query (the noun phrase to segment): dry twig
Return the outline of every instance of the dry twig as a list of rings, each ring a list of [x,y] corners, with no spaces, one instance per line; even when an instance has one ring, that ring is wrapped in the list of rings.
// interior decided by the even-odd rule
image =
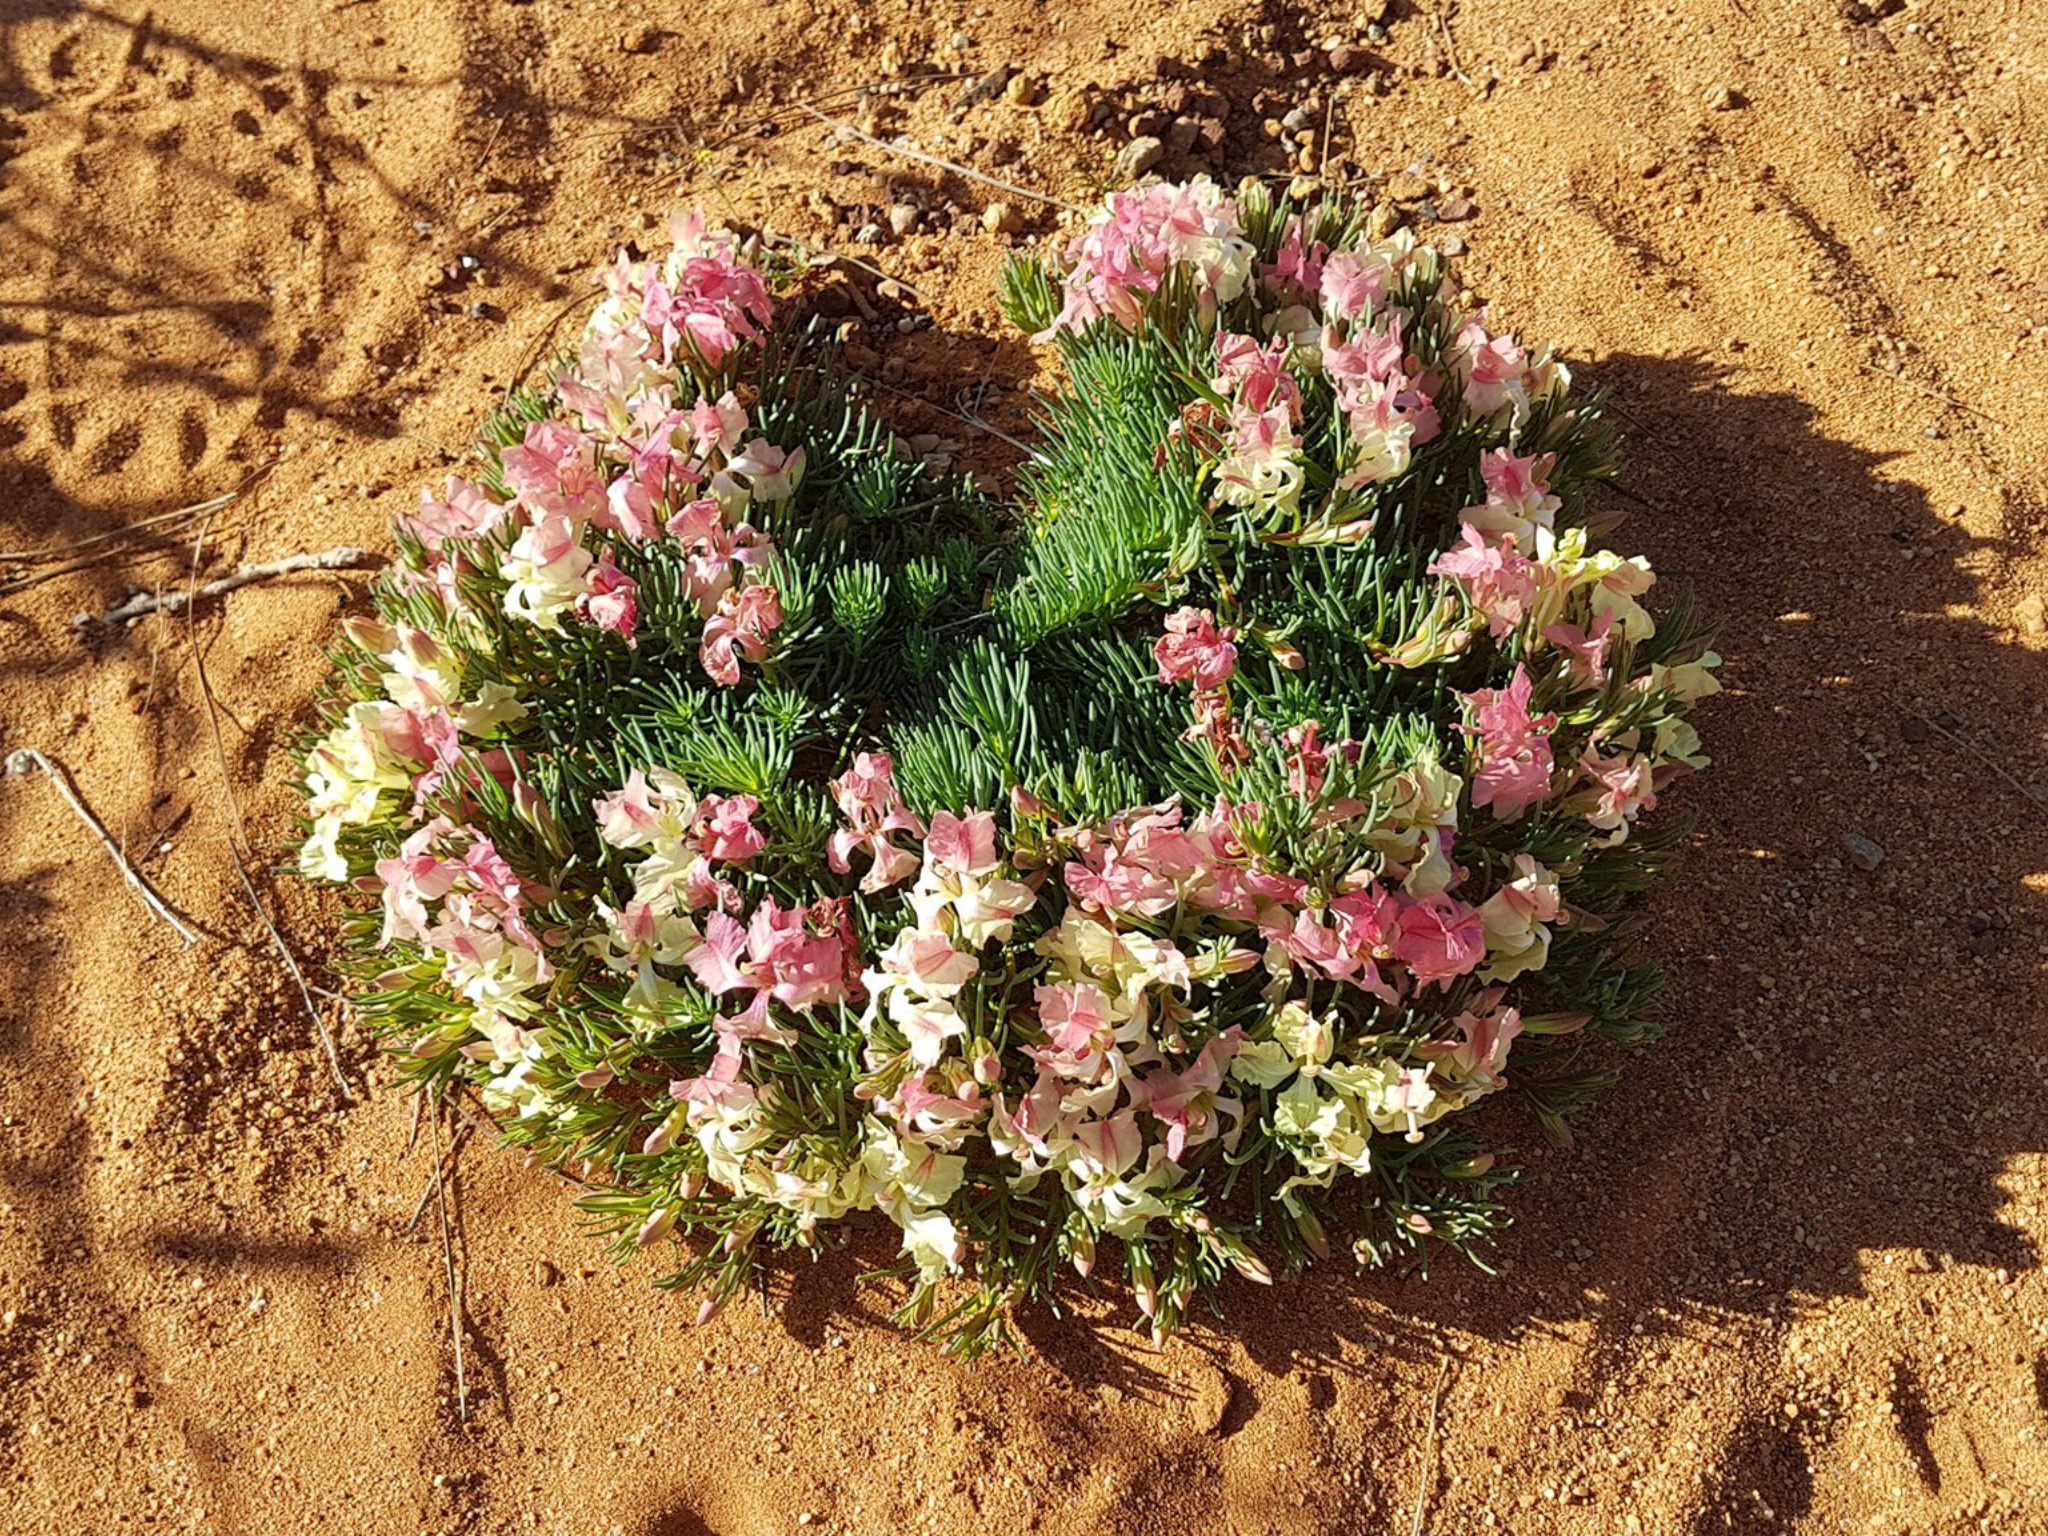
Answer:
[[[6,777],[23,777],[40,770],[53,784],[68,806],[98,839],[127,884],[149,911],[171,926],[188,945],[198,942],[199,934],[179,916],[128,859],[112,835],[71,783],[68,775],[60,765],[35,748],[21,748],[9,753],[3,762]]]
[[[311,986],[256,889],[244,852],[246,833],[219,724],[218,707],[205,666],[204,651],[191,629],[191,602],[184,604],[187,620],[187,636],[221,781],[231,814],[228,847],[241,885],[301,996],[303,1006],[320,1039],[344,1102],[352,1102],[355,1097],[347,1082],[332,1035],[314,1000]],[[192,578],[194,582],[210,523],[210,513],[195,539],[191,563]]]
[[[459,1153],[473,1122],[465,1121],[456,1127],[446,1158],[438,1162],[409,1219],[402,1230],[405,1235],[410,1235],[423,1215],[428,1202],[439,1190],[444,1179],[452,1169],[454,1160]],[[414,1101],[420,1103],[421,1095]]]
[[[261,580],[308,571],[352,569],[373,562],[376,557],[366,550],[346,546],[320,552],[302,554],[245,566],[204,585],[166,594],[139,592],[120,605],[87,622],[111,626],[125,624],[155,612],[174,614],[185,610],[200,599],[215,597]]]
[[[1911,717],[1919,719],[1988,768],[2030,804],[2038,808],[2044,803],[2039,792],[2021,783],[2001,762],[1970,739],[1946,727],[1932,714],[1915,705],[1910,706],[1894,694],[1893,704]]]
[[[1074,212],[1085,212],[1078,205],[995,178],[953,161],[885,141],[805,104],[802,108],[818,121],[886,152],[952,172],[1011,194]]]
[[[1429,1497],[1435,1485],[1441,1420],[1440,1412],[1443,1395],[1451,1370],[1451,1357],[1447,1354],[1441,1358],[1439,1371],[1430,1401],[1423,1472],[1417,1491],[1410,1536],[1422,1536]]]
[[[2005,425],[2000,419],[1980,409],[1930,386],[1921,383],[1889,370],[1865,362],[1863,371],[1885,378],[1907,389],[1999,426]]]
[[[460,1419],[466,1424],[470,1415],[466,1378],[462,1308],[447,1197],[447,1183],[437,1173],[433,1188],[438,1197],[444,1262]],[[437,1102],[432,1108],[433,1136],[437,1165],[441,1163],[441,1105]]]

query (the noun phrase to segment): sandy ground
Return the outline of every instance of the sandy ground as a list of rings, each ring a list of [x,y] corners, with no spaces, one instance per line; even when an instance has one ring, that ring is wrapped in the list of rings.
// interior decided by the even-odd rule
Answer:
[[[1633,423],[1631,540],[1719,619],[1729,690],[1703,721],[1718,767],[1675,796],[1699,823],[1641,938],[1671,968],[1670,1039],[1638,1058],[1566,1153],[1536,1142],[1495,1278],[1464,1268],[1239,1290],[1230,1321],[1156,1350],[1104,1316],[1026,1319],[1027,1352],[967,1369],[895,1334],[845,1255],[776,1279],[768,1301],[693,1330],[690,1307],[601,1262],[557,1184],[476,1142],[462,1154],[451,1244],[462,1282],[467,1424],[460,1420],[439,1221],[409,1223],[433,1161],[369,1051],[329,1004],[354,1097],[346,1102],[234,873],[231,832],[246,817],[251,869],[317,986],[327,984],[327,907],[270,869],[290,836],[285,751],[358,580],[322,574],[251,586],[183,621],[77,631],[72,617],[190,579],[195,526],[174,521],[0,601],[0,749],[46,749],[207,939],[190,950],[138,908],[47,783],[0,782],[0,1519],[7,1532],[931,1532],[2048,1532],[2048,1004],[2048,641],[2046,11],[2027,0],[1830,6],[1821,0],[1476,0],[1395,7],[1379,42],[1349,7],[1103,0],[869,7],[842,0],[709,0],[690,8],[509,0],[0,0],[0,541],[12,552],[86,539],[267,476],[209,521],[202,571],[346,543],[386,548],[385,523],[544,339],[590,265],[681,202],[871,262],[830,275],[868,367],[901,390],[901,430],[957,437],[964,463],[1001,475],[1011,451],[939,414],[966,395],[999,426],[1023,422],[1033,359],[995,318],[991,282],[1007,244],[1053,233],[1052,210],[876,151],[785,107],[797,97],[1022,185],[1088,201],[1144,113],[1217,122],[1219,170],[1278,169],[1287,153],[1263,125],[1308,101],[1314,162],[1338,178],[1418,172],[1473,281],[1522,330],[1559,339]],[[1002,66],[1040,86],[962,107],[957,79],[863,103],[863,83]],[[924,210],[900,237],[883,211],[900,197]],[[1874,871],[1850,859],[1848,833],[1883,845]],[[1014,234],[983,230],[990,201],[1011,207]]]

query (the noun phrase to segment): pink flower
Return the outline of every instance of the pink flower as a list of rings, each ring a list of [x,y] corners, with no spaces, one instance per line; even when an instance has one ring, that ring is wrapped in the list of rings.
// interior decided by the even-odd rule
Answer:
[[[1237,670],[1236,630],[1217,626],[1213,612],[1183,606],[1166,620],[1166,634],[1154,646],[1161,684],[1170,685],[1192,679],[1197,689],[1219,689]]]
[[[1497,820],[1513,820],[1548,796],[1554,761],[1547,733],[1556,723],[1554,714],[1532,719],[1528,710],[1534,686],[1525,666],[1518,664],[1514,678],[1506,689],[1480,689],[1464,696],[1474,722],[1462,728],[1467,736],[1477,738],[1479,766],[1471,776],[1471,797],[1475,807],[1491,806]]]
[[[1596,828],[1618,832],[1642,810],[1655,808],[1657,798],[1654,790],[1654,766],[1650,755],[1624,752],[1610,758],[1601,756],[1590,744],[1581,754],[1578,766],[1592,781],[1598,792],[1587,818]]]
[[[694,485],[700,478],[694,469],[678,459],[666,431],[657,433],[652,443],[633,452],[629,469],[610,484],[606,493],[606,514],[598,522],[641,544],[655,537],[662,530],[662,512],[676,494]]]
[[[732,392],[727,390],[716,403],[701,396],[690,413],[694,453],[702,460],[716,452],[730,455],[749,427],[748,415]]]
[[[1378,308],[1384,302],[1388,265],[1383,259],[1369,252],[1342,252],[1330,257],[1324,262],[1318,286],[1325,311],[1332,319],[1355,320]]]
[[[494,503],[475,485],[461,476],[449,475],[439,500],[422,489],[418,511],[413,517],[400,519],[401,525],[431,550],[440,550],[446,541],[479,538],[491,532],[504,521],[510,509],[508,504]]]
[[[1511,1044],[1524,1030],[1520,1010],[1511,1007],[1483,1012],[1465,1012],[1454,1021],[1462,1033],[1462,1040],[1433,1042],[1423,1047],[1424,1051],[1480,1089],[1488,1090],[1502,1086],[1504,1069]],[[1481,996],[1478,1006],[1486,1008],[1501,995],[1498,988]]]
[[[1094,984],[1037,986],[1034,996],[1047,1045],[1028,1050],[1041,1067],[1063,1078],[1087,1082],[1098,1081],[1108,1052],[1115,1048],[1115,1024],[1107,995]]]
[[[1348,411],[1356,409],[1358,401],[1371,392],[1365,386],[1378,385],[1401,376],[1406,356],[1402,335],[1403,317],[1397,313],[1389,318],[1385,331],[1367,329],[1346,340],[1336,326],[1325,327],[1321,353],[1324,370],[1337,388],[1340,407]]]
[[[452,890],[462,872],[460,864],[444,861],[427,851],[441,837],[454,829],[446,817],[436,817],[406,839],[396,856],[376,861],[375,872],[381,887],[385,918],[379,945],[386,948],[395,940],[421,938],[429,925],[426,903],[441,900]]]
[[[739,658],[758,664],[768,657],[768,637],[784,620],[776,588],[763,584],[753,584],[737,590],[728,590],[719,601],[717,610],[706,622],[700,646],[700,661],[713,680],[728,687],[740,682]]]
[[[1287,761],[1287,780],[1290,791],[1304,799],[1312,799],[1320,792],[1326,779],[1329,750],[1317,741],[1321,722],[1310,718],[1287,730],[1283,739],[1289,750]]]
[[[766,845],[766,836],[752,824],[752,818],[760,809],[758,798],[747,795],[729,796],[709,795],[701,802],[695,832],[698,846],[708,858],[720,862],[743,863],[758,855]]]
[[[1469,321],[1456,338],[1465,369],[1464,404],[1477,415],[1490,418],[1510,405],[1527,406],[1527,393],[1523,378],[1524,354],[1511,334],[1491,338],[1480,321]]]
[[[685,548],[689,596],[703,616],[710,618],[729,589],[749,570],[765,565],[774,555],[772,543],[760,538],[750,524],[729,527],[717,500],[707,497],[690,502],[669,519],[666,532]]]
[[[1178,895],[1170,882],[1144,866],[1124,862],[1114,847],[1090,849],[1086,862],[1068,862],[1062,874],[1071,895],[1085,908],[1113,915],[1155,916],[1172,910],[1178,903]]]
[[[1070,245],[1066,256],[1072,264],[1063,284],[1064,305],[1052,325],[1032,339],[1042,343],[1062,331],[1079,332],[1096,320],[1109,318],[1130,329],[1141,319],[1146,296],[1156,291],[1168,270],[1179,264],[1192,267],[1199,298],[1212,314],[1215,303],[1237,297],[1248,274],[1252,252],[1237,223],[1235,203],[1204,182],[1175,186],[1160,184],[1110,195],[1104,209]]]
[[[1490,545],[1477,528],[1463,523],[1460,544],[1440,555],[1428,568],[1429,574],[1447,576],[1458,582],[1470,606],[1487,621],[1490,634],[1498,640],[1512,632],[1535,602],[1538,590],[1539,567],[1519,553],[1512,534],[1504,536],[1499,543]]]
[[[582,520],[605,511],[607,487],[596,466],[596,443],[590,435],[556,419],[535,421],[528,427],[522,442],[501,451],[503,477],[518,503],[537,519],[543,515]]]
[[[1289,345],[1287,337],[1277,337],[1263,349],[1254,337],[1219,330],[1216,338],[1217,374],[1211,385],[1220,393],[1234,396],[1236,403],[1253,414],[1260,414],[1284,407],[1286,422],[1299,421],[1301,408],[1299,387],[1287,368]]]
[[[1543,630],[1543,637],[1571,658],[1570,675],[1574,686],[1584,688],[1602,687],[1606,681],[1606,653],[1615,619],[1612,609],[1599,614],[1588,627],[1582,627],[1565,623],[1552,624]]]
[[[1298,215],[1289,222],[1275,261],[1264,268],[1264,275],[1268,286],[1278,292],[1315,294],[1323,284],[1328,248],[1325,242],[1317,241],[1311,246],[1304,245],[1302,220]]]
[[[926,842],[926,859],[934,871],[964,876],[979,876],[991,873],[998,867],[994,814],[986,810],[970,812],[964,819],[942,810],[933,816]]]
[[[622,636],[629,648],[636,648],[635,630],[637,622],[637,583],[618,569],[611,549],[601,550],[599,561],[589,574],[589,589],[575,601],[578,616],[596,627]]]
[[[921,862],[917,852],[896,846],[890,839],[900,831],[922,836],[923,824],[905,808],[893,781],[893,765],[888,753],[858,753],[853,765],[831,784],[831,792],[848,826],[833,833],[827,847],[828,864],[835,873],[849,873],[851,852],[864,848],[872,865],[860,888],[871,895],[915,874]]]
[[[726,466],[729,473],[745,476],[749,493],[755,501],[770,502],[787,500],[794,495],[802,480],[807,456],[803,446],[786,450],[758,437],[747,442]]]
[[[701,984],[715,996],[748,987],[753,984],[740,963],[747,948],[747,929],[725,912],[713,912],[705,921],[702,940],[686,957],[685,963]]]
[[[1165,1148],[1168,1160],[1178,1162],[1188,1146],[1212,1140],[1220,1131],[1219,1118],[1227,1114],[1234,1118],[1243,1112],[1238,1100],[1220,1095],[1226,1072],[1242,1041],[1242,1032],[1234,1028],[1206,1042],[1193,1065],[1178,1073],[1163,1068],[1131,1083],[1135,1101],[1166,1127]]]
[[[1407,966],[1422,986],[1437,981],[1447,987],[1450,981],[1475,969],[1485,957],[1484,927],[1479,912],[1443,891],[1426,897],[1397,896],[1398,915],[1390,946],[1393,956]]]
[[[1480,463],[1482,480],[1488,490],[1489,498],[1518,504],[1540,499],[1548,494],[1549,487],[1545,476],[1553,461],[1553,455],[1515,456],[1504,448],[1482,453]]]
[[[661,824],[661,810],[654,803],[648,782],[640,768],[633,768],[622,788],[594,801],[593,812],[597,819],[601,838],[613,847],[630,848],[645,846],[658,832]]]

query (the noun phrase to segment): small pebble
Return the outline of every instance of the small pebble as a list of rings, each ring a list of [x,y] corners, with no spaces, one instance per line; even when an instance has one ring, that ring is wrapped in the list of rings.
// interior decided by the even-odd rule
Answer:
[[[1867,872],[1876,870],[1885,859],[1885,850],[1877,842],[1858,834],[1851,833],[1843,835],[1843,843],[1853,864],[1858,868]]]
[[[1711,111],[1731,111],[1738,110],[1747,105],[1747,98],[1740,92],[1724,83],[1710,89],[1706,97],[1706,103]]]
[[[1158,164],[1164,153],[1164,145],[1159,138],[1147,135],[1131,139],[1117,155],[1113,170],[1114,177],[1121,182],[1130,183],[1136,181]]]
[[[990,234],[1002,235],[1016,233],[1022,227],[1022,219],[1015,207],[1005,202],[996,202],[988,205],[984,210],[982,217],[983,228]]]
[[[917,229],[922,215],[914,204],[900,203],[891,204],[888,214],[888,222],[893,232],[900,237],[909,235]]]

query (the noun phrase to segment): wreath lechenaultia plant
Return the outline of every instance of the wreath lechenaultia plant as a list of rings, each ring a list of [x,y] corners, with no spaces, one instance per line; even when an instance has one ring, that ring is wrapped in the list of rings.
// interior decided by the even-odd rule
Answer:
[[[375,895],[347,920],[356,1007],[417,1085],[474,1088],[511,1142],[576,1175],[618,1252],[666,1250],[708,1318],[775,1251],[818,1248],[870,1211],[901,1228],[906,1320],[970,1353],[1007,1336],[1007,1316],[1119,1253],[1140,1313],[1163,1334],[1232,1269],[1261,1283],[1345,1245],[1365,1265],[1440,1243],[1470,1253],[1498,1224],[1506,1167],[1474,1137],[1472,1107],[1512,1084],[1551,1134],[1608,1076],[1586,1043],[1643,1039],[1656,973],[1617,954],[1615,920],[1675,839],[1637,825],[1671,777],[1705,764],[1686,712],[1717,685],[1694,625],[1644,608],[1650,568],[1599,543],[1589,493],[1616,470],[1609,424],[1560,363],[1463,312],[1440,257],[1405,234],[1369,241],[1354,203],[1289,201],[1199,181],[1114,194],[1054,269],[1026,257],[1004,276],[1004,309],[1064,366],[1014,508],[910,459],[821,346],[777,322],[754,248],[684,217],[665,260],[619,259],[576,353],[490,419],[474,467],[397,524],[398,559],[337,651],[338,674],[305,747],[305,875]]]

